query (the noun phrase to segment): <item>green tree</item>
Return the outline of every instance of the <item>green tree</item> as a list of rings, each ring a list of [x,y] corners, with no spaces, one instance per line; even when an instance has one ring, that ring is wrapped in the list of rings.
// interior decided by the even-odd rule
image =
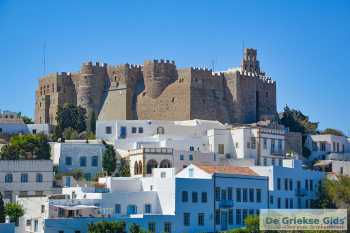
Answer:
[[[59,107],[57,112],[56,117],[57,124],[55,132],[56,133],[56,137],[61,137],[65,129],[70,128],[74,129],[75,130],[79,133],[80,133],[86,130],[86,111],[83,107],[79,106],[78,107],[72,104],[66,104],[62,107]]]
[[[4,223],[5,221],[5,212],[4,203],[1,192],[0,193],[0,223]]]
[[[146,233],[145,231],[140,228],[140,226],[134,223],[132,223],[129,227],[129,231],[127,232],[132,233]]]
[[[29,117],[25,116],[21,116],[22,119],[25,124],[34,124],[33,120]]]
[[[130,177],[130,169],[129,160],[128,160],[124,158],[121,158],[117,166],[117,170],[115,175],[119,177]]]
[[[51,149],[46,136],[42,134],[38,134],[34,135],[29,134],[27,135],[16,135],[11,138],[9,144],[1,148],[1,152],[0,155],[2,159],[50,159],[51,154],[50,153]]]
[[[342,131],[335,129],[331,128],[327,128],[320,133],[322,134],[329,134],[339,136],[344,136],[344,133]]]
[[[75,130],[73,128],[69,127],[69,128],[64,129],[63,134],[64,139],[69,140],[81,139],[79,137],[79,133]]]
[[[23,216],[25,212],[24,211],[23,206],[17,203],[10,202],[5,205],[5,214],[10,217],[10,221],[16,223],[17,226],[18,224],[18,219]]]
[[[105,144],[106,149],[105,150],[103,154],[102,164],[104,171],[106,171],[108,175],[112,175],[116,169],[117,163],[116,157],[116,153],[113,146],[111,145]]]
[[[104,222],[100,222],[89,224],[88,227],[88,233],[125,233],[125,229],[126,225],[125,222],[120,221],[118,222],[110,222],[102,221]]]
[[[309,157],[310,154],[304,144],[305,144],[306,134],[315,134],[319,131],[317,131],[318,127],[318,123],[316,122],[312,122],[310,121],[308,116],[304,115],[301,111],[289,108],[288,106],[285,106],[284,110],[280,115],[280,123],[285,126],[289,128],[290,131],[295,132],[300,132],[303,136],[302,135],[303,155],[305,157]]]
[[[310,121],[308,116],[304,115],[301,111],[289,108],[288,106],[285,106],[283,113],[281,115],[280,119],[280,123],[289,128],[291,132],[292,131],[295,132],[299,132],[303,134],[313,134],[317,133],[318,123],[316,122],[312,122]]]

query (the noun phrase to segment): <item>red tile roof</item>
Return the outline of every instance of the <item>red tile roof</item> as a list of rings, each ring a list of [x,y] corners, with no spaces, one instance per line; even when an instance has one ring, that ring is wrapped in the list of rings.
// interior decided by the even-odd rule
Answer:
[[[195,164],[197,166],[201,169],[211,174],[216,173],[230,174],[247,175],[254,176],[258,176],[258,174],[248,167],[229,166],[221,166],[205,165],[199,164],[201,165]]]

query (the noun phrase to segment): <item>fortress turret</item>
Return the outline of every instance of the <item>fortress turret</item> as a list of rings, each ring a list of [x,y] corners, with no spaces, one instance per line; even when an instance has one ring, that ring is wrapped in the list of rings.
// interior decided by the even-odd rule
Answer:
[[[241,64],[241,68],[243,72],[250,72],[258,74],[260,73],[260,65],[258,60],[257,59],[257,50],[255,49],[249,48],[245,48],[244,51],[244,56]]]
[[[144,64],[144,79],[146,94],[154,98],[158,97],[162,92],[168,85],[176,80],[178,75],[177,72],[175,62],[166,60],[166,61],[162,60],[158,61],[159,60],[155,60],[151,61],[145,61]]]

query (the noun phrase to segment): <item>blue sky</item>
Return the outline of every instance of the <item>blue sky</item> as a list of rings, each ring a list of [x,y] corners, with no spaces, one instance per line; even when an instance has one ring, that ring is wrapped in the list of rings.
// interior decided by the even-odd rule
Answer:
[[[20,111],[32,117],[34,110],[34,92],[40,76],[44,74],[43,63],[43,45],[46,44],[47,72],[66,71],[77,71],[83,61],[102,61],[111,64],[128,63],[143,63],[144,59],[162,58],[175,60],[178,67],[194,66],[209,67],[215,59],[215,69],[220,70],[239,65],[242,55],[242,41],[248,47],[257,48],[262,68],[277,81],[278,110],[282,110],[286,104],[302,111],[311,117],[311,120],[320,122],[320,128],[332,127],[340,129],[349,135],[350,129],[350,104],[350,1],[207,1],[203,0],[171,1],[63,1],[32,1],[0,0],[0,109]]]

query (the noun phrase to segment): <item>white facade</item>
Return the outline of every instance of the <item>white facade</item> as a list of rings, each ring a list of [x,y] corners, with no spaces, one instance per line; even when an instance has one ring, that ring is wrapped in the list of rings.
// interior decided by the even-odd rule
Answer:
[[[256,173],[262,176],[269,176],[269,208],[279,209],[280,208],[285,209],[292,208],[311,208],[312,204],[312,201],[316,199],[319,190],[320,184],[325,175],[325,173],[317,171],[303,169],[299,160],[285,159],[283,162],[283,166],[255,166],[250,168],[256,172]]]
[[[45,221],[45,232],[57,232],[61,230],[71,233],[76,231],[87,232],[86,222],[88,218],[89,222],[118,220],[138,224],[145,230],[154,230],[158,233],[165,232],[186,232],[190,233],[201,232],[212,232],[242,226],[244,217],[250,214],[257,214],[261,208],[267,208],[268,186],[267,177],[259,176],[248,168],[213,166],[200,166],[190,165],[176,175],[173,168],[153,169],[153,175],[149,177],[140,177],[120,178],[112,177],[100,178],[99,182],[104,188],[104,192],[98,192],[92,188],[64,188],[63,193],[69,196],[69,199],[49,200],[49,215]],[[84,218],[76,218],[80,216]],[[91,217],[95,217],[93,221]]]
[[[48,134],[52,133],[52,126],[48,124],[27,124],[28,132],[32,134],[41,134],[50,135]]]
[[[89,180],[95,176],[98,172],[102,171],[102,161],[103,153],[105,150],[105,145],[99,142],[95,141],[89,141],[89,143],[84,142],[80,140],[75,141],[68,141],[64,143],[51,143],[51,152],[54,164],[54,165],[58,165],[58,171],[65,173],[67,173],[77,169],[81,170],[84,174],[86,179]]]
[[[344,136],[338,136],[326,134],[327,135],[308,135],[306,140],[305,145],[311,152],[309,160],[328,159],[350,160],[350,143],[348,138]],[[327,156],[331,155],[330,158]]]
[[[119,120],[115,121],[98,121],[96,129],[96,137],[102,140],[106,140],[113,143],[117,149],[127,150],[151,147],[165,147],[172,148],[176,150],[193,150],[205,152],[210,152],[208,145],[207,130],[215,128],[226,128],[226,126],[217,121],[196,120],[180,121],[167,121],[145,120]]]
[[[285,129],[251,126],[241,126],[230,129],[212,129],[208,131],[210,151],[220,155],[224,155],[227,157],[238,159],[251,159],[255,160],[257,164],[266,165],[277,165],[281,166],[281,162],[285,155]]]
[[[44,232],[44,220],[48,215],[48,196],[31,196],[29,197],[21,197],[17,198],[17,202],[23,206],[24,210],[24,214],[19,220],[19,224],[16,228],[16,233],[35,233]]]
[[[0,190],[3,195],[3,199],[15,200],[16,195],[24,196],[31,195],[36,195],[43,196],[41,195],[51,194],[53,190],[52,186],[53,184],[53,166],[51,160],[0,160]]]

